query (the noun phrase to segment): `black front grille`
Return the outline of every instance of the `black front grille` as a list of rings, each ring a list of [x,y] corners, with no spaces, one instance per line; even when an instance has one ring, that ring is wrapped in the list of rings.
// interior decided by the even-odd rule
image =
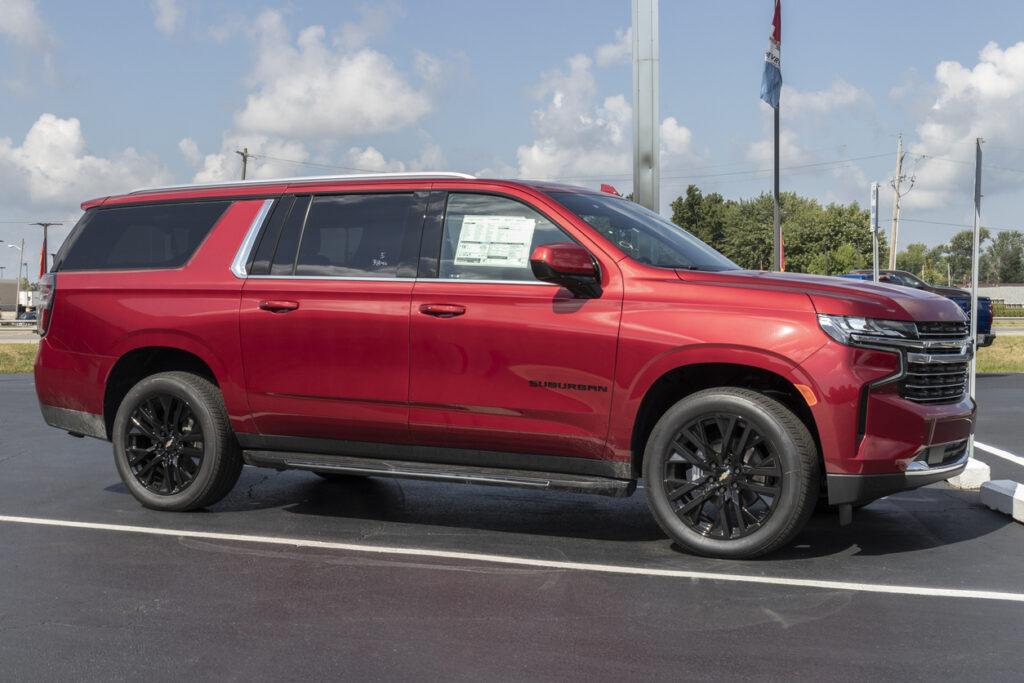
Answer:
[[[959,321],[955,322],[916,322],[919,338],[923,340],[958,340],[969,335],[968,323],[964,321]]]
[[[905,373],[898,383],[899,395],[908,400],[923,404],[946,404],[959,402],[967,392],[970,356],[969,330],[967,322],[917,322],[918,342],[905,345]]]
[[[969,367],[968,362],[948,363],[934,363],[908,362],[906,375],[899,383],[900,396],[909,400],[921,403],[954,403],[960,400],[965,393]]]

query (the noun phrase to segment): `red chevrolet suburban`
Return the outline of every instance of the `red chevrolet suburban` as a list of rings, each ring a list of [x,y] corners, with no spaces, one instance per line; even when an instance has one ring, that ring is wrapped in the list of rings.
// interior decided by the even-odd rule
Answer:
[[[976,408],[966,389],[971,347],[965,316],[953,301],[914,289],[824,277],[745,271],[680,228],[626,199],[575,187],[435,173],[271,180],[149,189],[89,201],[45,279],[35,380],[43,417],[55,428],[112,441],[115,461],[125,485],[145,507],[184,511],[213,505],[233,487],[244,465],[342,475],[402,477],[629,496],[641,477],[652,513],[670,539],[689,552],[724,558],[752,558],[788,544],[804,525],[821,497],[846,521],[853,505],[956,475],[965,467]]]

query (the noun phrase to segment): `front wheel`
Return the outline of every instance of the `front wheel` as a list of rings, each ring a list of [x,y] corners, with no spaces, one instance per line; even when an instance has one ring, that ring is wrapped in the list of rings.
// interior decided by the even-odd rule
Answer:
[[[804,424],[789,409],[763,394],[740,388],[718,388],[696,392],[673,405],[655,425],[644,452],[643,482],[652,514],[665,532],[681,547],[696,554],[727,559],[746,559],[763,555],[787,543],[801,530],[813,512],[819,488],[819,465],[814,441]]]
[[[212,505],[224,497],[236,483],[243,465],[240,449],[231,428],[221,395],[217,387],[205,378],[186,372],[166,372],[147,377],[136,384],[127,394],[118,409],[113,426],[113,446],[116,466],[123,482],[135,498],[147,507],[160,510],[187,511]]]

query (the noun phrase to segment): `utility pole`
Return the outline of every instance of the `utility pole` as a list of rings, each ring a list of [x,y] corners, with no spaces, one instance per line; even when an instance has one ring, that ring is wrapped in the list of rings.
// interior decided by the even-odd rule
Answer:
[[[890,182],[894,189],[894,196],[893,213],[890,240],[890,246],[889,269],[895,269],[898,240],[900,202],[902,194],[906,194],[913,186],[916,177],[912,176],[909,180],[910,184],[906,191],[901,194],[900,186],[902,181],[907,179],[902,173],[902,165],[905,155],[902,148],[902,134],[898,137],[897,160],[897,166],[895,178]]]
[[[873,281],[877,282],[879,278],[879,245],[878,236],[879,230],[877,204],[878,206],[878,199],[879,183],[873,182],[871,186],[870,205],[870,225],[872,233],[873,273]]]
[[[658,7],[658,0],[632,0],[633,129],[633,187],[634,201],[656,213],[660,213],[660,175],[659,108],[660,86]]]
[[[242,159],[241,179],[246,180],[247,159],[255,156],[248,153],[247,146],[241,151],[235,151],[235,153],[240,155]]]
[[[30,225],[37,225],[43,227],[44,235],[42,251],[40,277],[48,272],[48,253],[47,244],[48,228],[57,225],[62,225],[62,222],[49,222],[41,221],[30,223]]]

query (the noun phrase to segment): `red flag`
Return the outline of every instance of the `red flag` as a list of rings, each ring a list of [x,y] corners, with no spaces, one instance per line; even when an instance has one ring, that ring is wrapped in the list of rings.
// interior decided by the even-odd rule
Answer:
[[[39,278],[41,279],[46,273],[46,247],[45,240],[41,250],[40,261],[40,267]]]
[[[784,245],[784,240],[780,230],[780,260],[781,272],[785,272],[786,268],[785,268]]]

